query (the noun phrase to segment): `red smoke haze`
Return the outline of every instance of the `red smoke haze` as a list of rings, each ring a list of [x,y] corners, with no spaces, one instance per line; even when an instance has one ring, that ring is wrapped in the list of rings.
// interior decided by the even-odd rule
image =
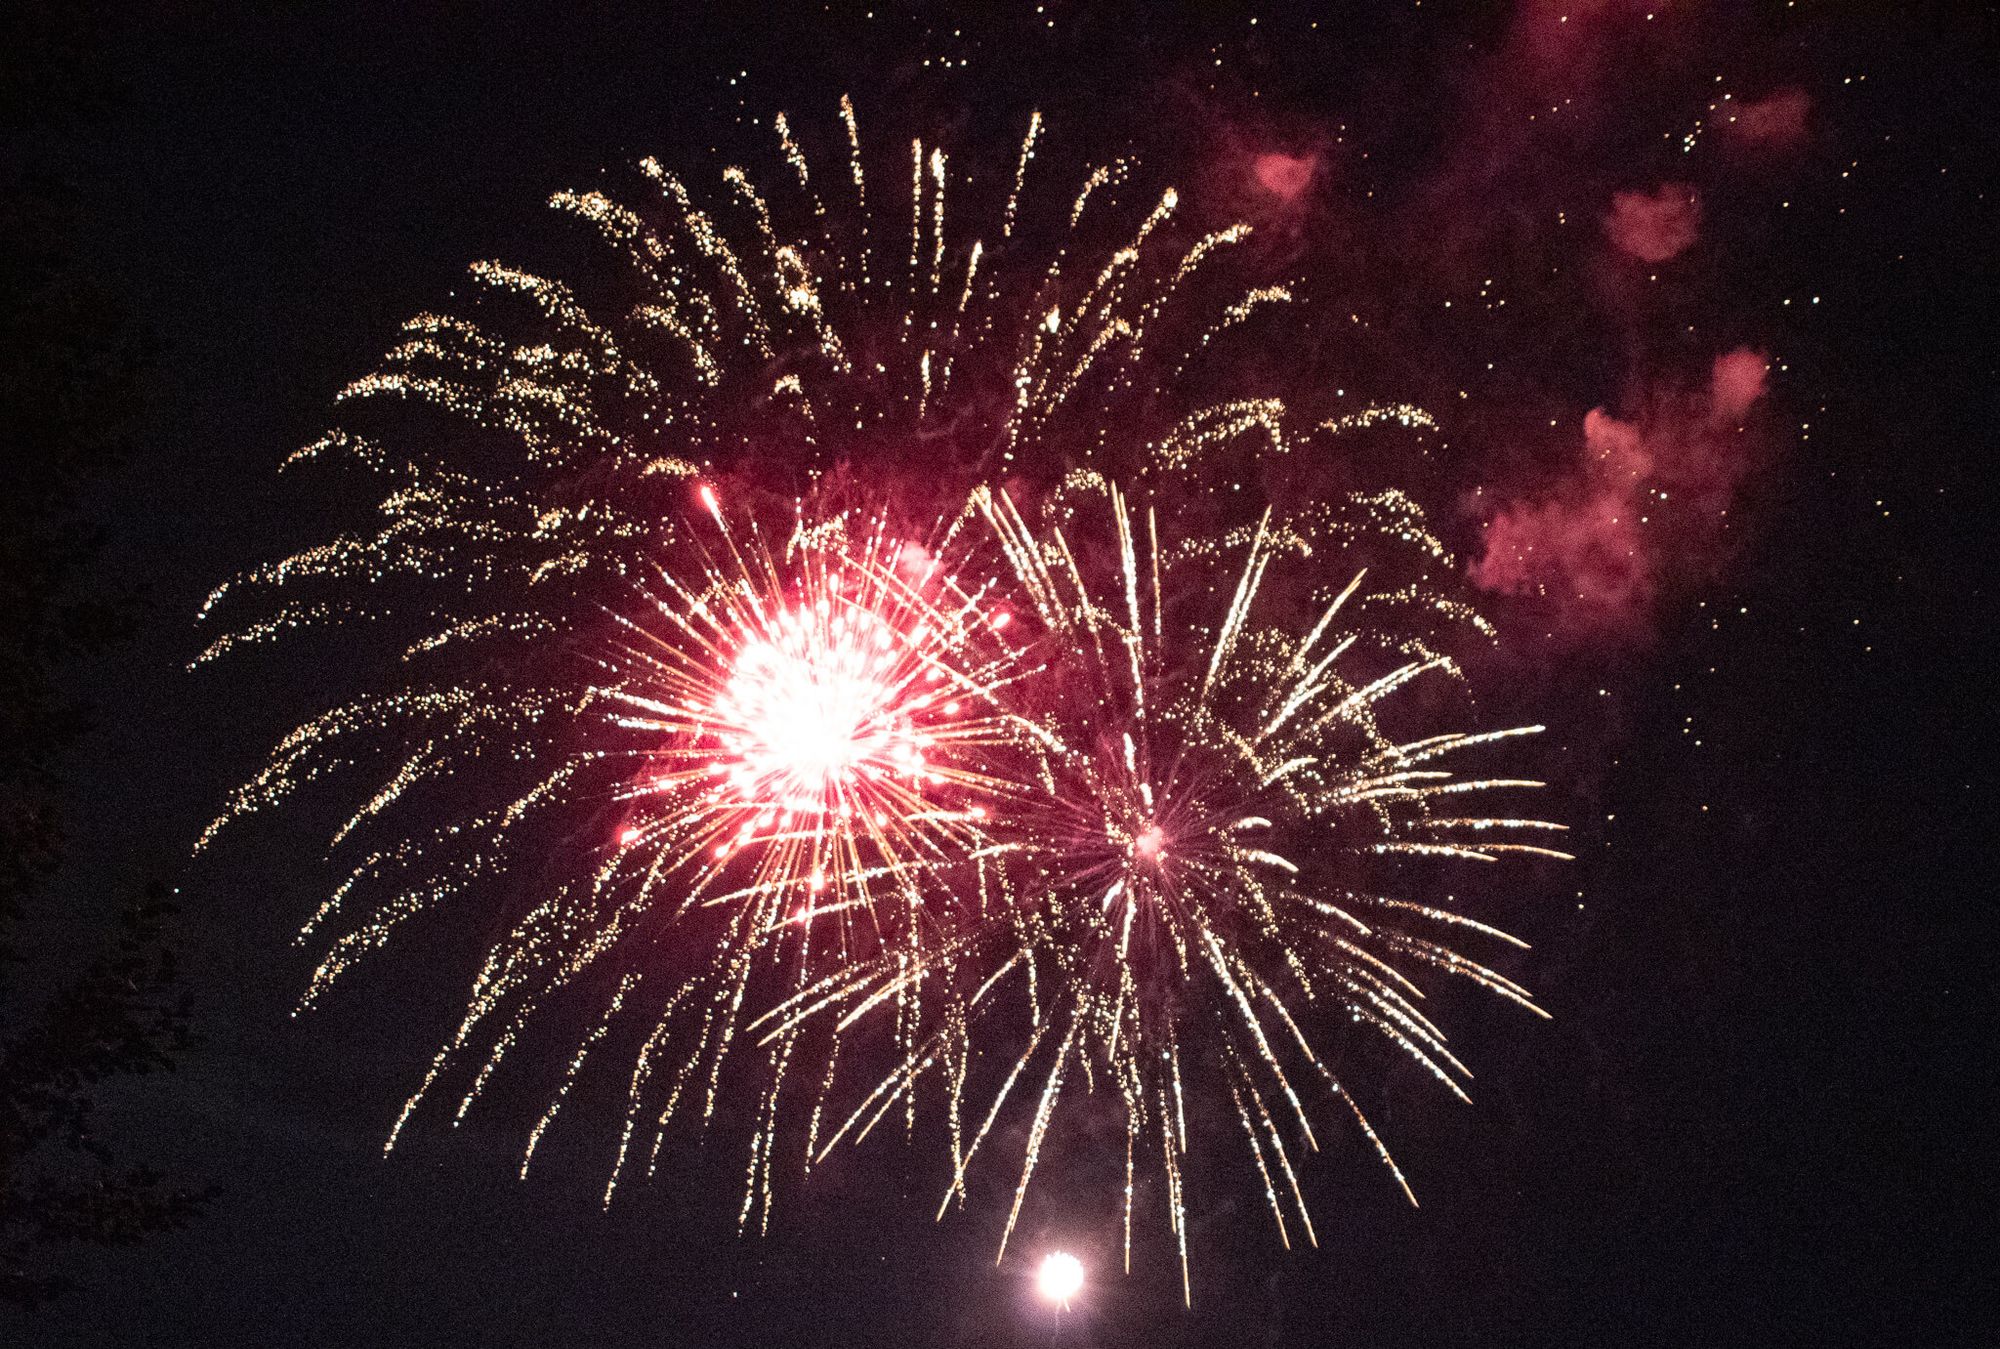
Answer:
[[[1811,99],[1804,90],[1788,88],[1774,92],[1761,100],[1736,105],[1722,117],[1719,126],[1727,135],[1744,144],[1776,151],[1796,149],[1806,138]]]
[[[1692,246],[1699,234],[1700,206],[1694,188],[1684,183],[1664,183],[1652,193],[1640,191],[1614,193],[1611,212],[1605,221],[1605,230],[1612,244],[1622,252],[1653,265],[1670,259]]]
[[[1624,421],[1599,408],[1585,415],[1580,459],[1545,496],[1504,506],[1486,529],[1482,552],[1469,568],[1470,580],[1488,591],[1546,598],[1560,606],[1562,633],[1569,637],[1645,635],[1654,599],[1668,578],[1700,573],[1718,558],[1721,532],[1736,488],[1753,463],[1739,424],[1766,392],[1768,358],[1750,349],[1736,349],[1715,358],[1707,388],[1659,397],[1636,420]]]
[[[1251,174],[1257,186],[1286,205],[1292,205],[1311,185],[1319,169],[1319,156],[1313,153],[1293,155],[1278,151],[1269,151],[1255,155],[1252,161]]]

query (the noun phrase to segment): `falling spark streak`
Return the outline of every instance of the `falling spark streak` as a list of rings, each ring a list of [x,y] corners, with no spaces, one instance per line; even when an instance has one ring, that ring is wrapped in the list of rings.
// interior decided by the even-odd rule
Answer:
[[[338,391],[334,425],[286,466],[349,464],[384,484],[374,523],[243,573],[209,594],[198,621],[222,624],[194,665],[341,624],[381,627],[387,674],[296,724],[196,841],[202,851],[236,820],[307,799],[329,799],[335,883],[300,935],[329,934],[302,1009],[422,913],[477,900],[468,927],[500,933],[384,1142],[389,1151],[433,1094],[461,1121],[503,1070],[554,1034],[562,1072],[524,1142],[522,1176],[585,1073],[629,1055],[604,1204],[629,1172],[655,1173],[672,1120],[717,1118],[729,1090],[749,1090],[739,1229],[768,1224],[782,1166],[808,1170],[891,1115],[942,1095],[951,1162],[938,1216],[967,1203],[973,1159],[1006,1143],[1023,1153],[996,1260],[1014,1237],[1038,1164],[1071,1137],[1070,1106],[1105,1083],[1124,1114],[1124,1265],[1156,1145],[1165,1215],[1190,1300],[1189,1151],[1206,1111],[1234,1111],[1282,1239],[1315,1238],[1302,1171],[1322,1132],[1316,1083],[1339,1100],[1407,1196],[1410,1187],[1324,1048],[1334,1026],[1361,1025],[1461,1095],[1469,1075],[1417,1004],[1424,969],[1458,976],[1545,1016],[1513,979],[1420,934],[1437,928],[1526,946],[1429,891],[1423,867],[1562,856],[1553,823],[1458,803],[1540,784],[1446,767],[1541,726],[1395,736],[1383,715],[1414,686],[1458,676],[1450,639],[1492,631],[1445,587],[1446,551],[1402,492],[1265,505],[1243,463],[1279,468],[1309,439],[1379,424],[1435,428],[1421,408],[1383,404],[1299,430],[1276,397],[1173,406],[1179,383],[1148,351],[1208,352],[1293,291],[1217,280],[1247,225],[1190,236],[1174,190],[1127,202],[1131,160],[1099,166],[1041,222],[1027,184],[1045,126],[1031,114],[1002,204],[919,136],[872,207],[858,117],[843,96],[836,139],[854,192],[823,200],[809,128],[777,115],[772,183],[732,166],[711,201],[649,157],[630,204],[597,190],[553,193],[548,205],[601,243],[609,274],[568,283],[499,261],[473,265],[467,313],[416,315],[376,367]],[[985,237],[959,226],[946,201],[992,211]]]

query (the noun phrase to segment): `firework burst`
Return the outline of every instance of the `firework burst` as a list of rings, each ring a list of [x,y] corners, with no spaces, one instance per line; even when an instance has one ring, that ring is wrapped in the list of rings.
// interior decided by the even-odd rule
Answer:
[[[842,1030],[928,986],[937,1021],[829,1140],[831,1147],[934,1079],[945,1093],[954,1165],[945,1205],[966,1198],[966,1169],[1013,1102],[1023,1120],[1023,1157],[1000,1247],[1003,1255],[1041,1155],[1062,1136],[1061,1110],[1074,1086],[1114,1088],[1126,1137],[1123,1216],[1128,1267],[1140,1159],[1157,1164],[1187,1286],[1187,1119],[1191,1096],[1218,1091],[1234,1113],[1281,1238],[1317,1241],[1299,1173],[1299,1151],[1318,1148],[1315,1101],[1337,1101],[1403,1185],[1403,1177],[1323,1048],[1327,1024],[1359,1023],[1379,1033],[1461,1099],[1467,1072],[1427,1014],[1413,974],[1425,966],[1465,977],[1539,1014],[1519,984],[1435,939],[1440,930],[1521,943],[1463,913],[1398,892],[1382,863],[1403,857],[1489,862],[1506,855],[1568,856],[1540,841],[1560,825],[1463,803],[1542,785],[1532,780],[1455,775],[1451,757],[1540,727],[1398,737],[1385,713],[1400,690],[1459,670],[1425,635],[1432,627],[1485,629],[1474,612],[1419,583],[1370,587],[1365,569],[1340,570],[1354,550],[1390,563],[1448,561],[1414,505],[1395,492],[1213,532],[1190,533],[1170,522],[1199,497],[1180,472],[1155,474],[1137,503],[1098,473],[1075,472],[1033,523],[1004,494],[982,493],[978,509],[1008,561],[1038,640],[1065,653],[1060,680],[1035,679],[1019,692],[1018,776],[1037,785],[978,852],[982,887],[1003,893],[921,967],[863,961],[801,994],[770,1019],[780,1036],[816,1016],[837,1016]],[[970,1062],[975,1050],[1011,1065],[982,1100]],[[1310,606],[1305,625],[1285,621],[1301,602]]]
[[[644,738],[622,798],[633,806],[617,845],[668,875],[703,859],[690,893],[705,893],[738,857],[754,859],[740,890],[707,902],[756,901],[766,929],[858,908],[877,931],[910,922],[884,923],[877,894],[920,908],[924,875],[952,861],[975,841],[997,782],[979,764],[1009,732],[993,701],[1013,676],[1014,654],[1000,643],[987,589],[969,595],[927,546],[888,539],[880,524],[857,539],[844,516],[815,524],[795,519],[781,549],[767,547],[756,529],[742,542],[730,531],[711,488],[701,496],[715,520],[720,548],[693,565],[659,567],[637,615],[610,615],[625,637],[604,667],[613,680],[592,691],[616,705],[610,725]]]
[[[572,285],[497,261],[474,265],[468,312],[418,314],[378,367],[339,394],[340,423],[289,462],[341,461],[382,481],[378,523],[247,572],[211,595],[201,618],[249,610],[196,660],[335,627],[359,687],[293,729],[199,840],[204,848],[234,819],[308,797],[334,802],[332,890],[301,936],[326,941],[307,1004],[423,912],[477,902],[493,941],[451,1031],[388,1136],[391,1148],[424,1101],[451,1094],[462,1119],[530,1033],[562,1065],[521,1160],[523,1174],[589,1061],[622,1052],[625,1108],[605,1201],[642,1153],[650,1174],[671,1119],[711,1116],[747,1041],[760,1067],[741,1218],[770,1211],[777,1166],[824,1157],[942,1082],[953,1160],[947,1204],[1010,1101],[1030,1114],[1009,1233],[1073,1073],[1115,1082],[1125,1118],[1127,1261],[1138,1155],[1158,1153],[1186,1280],[1185,1105],[1194,1075],[1231,1099],[1286,1239],[1288,1209],[1311,1235],[1293,1153],[1315,1145],[1306,1097],[1317,1078],[1368,1128],[1311,1028],[1332,1013],[1372,1025],[1453,1087],[1462,1075],[1403,969],[1428,963],[1527,1002],[1513,983],[1420,934],[1426,924],[1492,933],[1473,919],[1374,886],[1358,860],[1412,855],[1484,860],[1539,844],[1486,841],[1552,825],[1436,809],[1462,792],[1526,784],[1449,777],[1439,760],[1515,731],[1397,737],[1377,712],[1400,688],[1456,669],[1430,642],[1433,627],[1479,625],[1420,574],[1387,589],[1335,566],[1360,539],[1443,553],[1398,493],[1248,517],[1224,463],[1284,459],[1286,410],[1274,399],[1206,403],[1186,392],[1222,342],[1293,298],[1285,286],[1215,287],[1209,274],[1249,229],[1184,230],[1173,189],[1131,200],[1132,165],[1109,162],[1049,221],[1023,197],[1045,128],[1033,117],[983,235],[957,229],[945,201],[973,195],[938,146],[914,141],[888,192],[870,184],[855,109],[842,100],[836,175],[818,171],[785,117],[776,118],[777,192],[730,167],[710,204],[654,159],[640,163],[644,200],[562,191],[550,204],[592,230],[608,265]],[[1329,434],[1389,421],[1425,433],[1423,412],[1389,405],[1324,424]],[[1013,1067],[974,1115],[981,1051]],[[842,1047],[888,1018],[888,1061]]]

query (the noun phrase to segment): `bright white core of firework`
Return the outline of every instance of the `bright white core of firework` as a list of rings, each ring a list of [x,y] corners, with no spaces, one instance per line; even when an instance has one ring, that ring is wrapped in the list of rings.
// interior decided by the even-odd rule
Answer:
[[[1063,1310],[1068,1310],[1070,1301],[1081,1289],[1084,1281],[1084,1267],[1077,1257],[1065,1251],[1055,1251],[1045,1257],[1038,1271],[1037,1286],[1040,1294]]]
[[[909,688],[907,671],[897,671],[903,641],[887,624],[867,611],[820,605],[787,612],[765,635],[737,652],[729,682],[712,715],[726,753],[727,771],[739,796],[806,817],[846,815],[864,781],[893,776],[922,780],[926,737],[912,723],[911,715],[929,701]]]

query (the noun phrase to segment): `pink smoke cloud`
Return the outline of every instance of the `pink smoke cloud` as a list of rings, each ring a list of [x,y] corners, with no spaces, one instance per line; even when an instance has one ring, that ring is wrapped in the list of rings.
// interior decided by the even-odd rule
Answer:
[[[1711,383],[1711,417],[1719,423],[1738,423],[1766,392],[1769,362],[1765,354],[1745,348],[1739,348],[1717,357],[1713,363]]]
[[[1655,264],[1671,259],[1690,247],[1699,236],[1700,204],[1693,186],[1669,181],[1650,193],[1639,191],[1613,193],[1611,212],[1604,221],[1607,236],[1617,249],[1644,262]]]
[[[1287,205],[1295,203],[1312,184],[1319,171],[1320,157],[1317,153],[1291,154],[1280,151],[1268,151],[1255,155],[1251,161],[1251,177],[1258,188]]]
[[[1786,151],[1797,148],[1806,138],[1812,101],[1806,91],[1796,88],[1785,88],[1772,93],[1760,100],[1726,106],[1717,124],[1725,134],[1742,144],[1775,151]]]
[[[1525,503],[1504,509],[1493,521],[1485,535],[1484,552],[1469,570],[1474,584],[1497,593],[1540,596],[1557,600],[1580,616],[1582,627],[1595,632],[1618,632],[1636,627],[1651,604],[1655,589],[1654,574],[1627,495],[1614,491],[1595,491],[1578,500]]]
[[[1548,601],[1560,617],[1557,627],[1566,638],[1639,639],[1648,631],[1654,602],[1671,580],[1706,570],[1719,556],[1721,532],[1736,490],[1755,462],[1748,443],[1738,434],[1743,420],[1767,392],[1768,358],[1742,347],[1715,357],[1706,386],[1655,397],[1638,417],[1625,421],[1598,407],[1585,416],[1579,457],[1548,493],[1504,505],[1486,527],[1480,553],[1467,570],[1471,581],[1485,590]]]
[[[1266,254],[1265,261],[1296,254],[1304,242],[1308,220],[1324,224],[1339,208],[1332,190],[1341,177],[1342,153],[1338,129],[1325,122],[1231,102],[1206,89],[1182,86],[1179,93],[1189,104],[1188,121],[1201,128],[1200,169],[1203,179],[1201,197],[1225,215],[1253,226],[1256,248]]]

